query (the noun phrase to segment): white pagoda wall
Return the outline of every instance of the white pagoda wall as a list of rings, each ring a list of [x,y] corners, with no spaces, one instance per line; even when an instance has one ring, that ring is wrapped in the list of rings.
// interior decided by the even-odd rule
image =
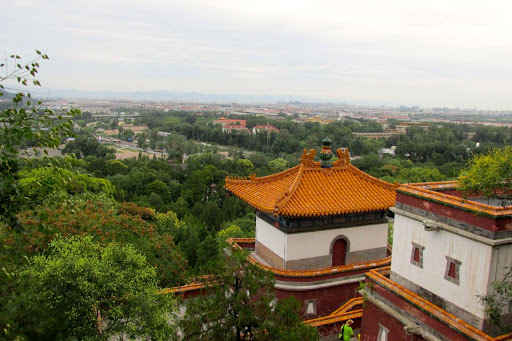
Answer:
[[[512,244],[507,244],[494,247],[492,253],[492,259],[491,272],[489,278],[490,283],[503,280],[506,274],[509,270],[512,265]],[[494,289],[492,285],[489,285],[488,290],[488,294],[494,294]]]
[[[280,231],[280,230],[269,224],[257,216],[256,219],[256,230],[255,234],[256,244],[256,251],[257,255],[263,258],[266,262],[275,267],[284,268],[284,262],[286,251],[286,234]]]
[[[348,247],[347,264],[355,263],[384,258],[386,254],[388,224],[384,223],[313,231],[297,233],[286,234],[258,217],[256,217],[256,244],[257,254],[273,266],[290,269],[310,269],[330,267],[332,263],[331,247],[334,240],[342,236],[349,242]]]
[[[482,306],[478,301],[477,295],[487,295],[492,259],[492,247],[444,230],[432,231],[425,231],[423,222],[397,214],[395,215],[391,274],[391,279],[422,296],[426,296],[424,289],[438,296],[429,300],[437,301],[441,298],[446,310],[474,325],[481,324],[484,317],[484,312]],[[459,285],[444,279],[447,262],[446,255],[461,262],[459,269]],[[423,246],[423,269],[411,263],[412,242]]]

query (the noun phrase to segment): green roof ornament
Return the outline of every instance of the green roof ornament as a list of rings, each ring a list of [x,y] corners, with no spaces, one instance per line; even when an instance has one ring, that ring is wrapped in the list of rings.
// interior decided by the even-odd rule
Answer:
[[[321,167],[324,168],[332,168],[332,164],[331,160],[333,156],[331,148],[331,140],[327,137],[322,140],[322,149],[319,156],[322,161],[321,162]]]

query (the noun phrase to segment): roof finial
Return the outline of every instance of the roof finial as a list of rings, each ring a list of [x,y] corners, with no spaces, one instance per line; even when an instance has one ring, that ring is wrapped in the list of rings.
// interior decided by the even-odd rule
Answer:
[[[327,137],[322,140],[322,149],[319,156],[322,161],[321,166],[323,168],[332,168],[332,164],[331,160],[333,156],[331,148],[331,140]]]
[[[337,151],[338,161],[334,162],[337,164],[343,166],[350,164],[350,155],[348,149],[349,148],[339,148]]]

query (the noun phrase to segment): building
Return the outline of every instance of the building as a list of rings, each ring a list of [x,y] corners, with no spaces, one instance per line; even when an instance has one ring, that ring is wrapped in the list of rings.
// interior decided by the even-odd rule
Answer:
[[[512,206],[495,205],[491,202],[482,203],[480,197],[463,198],[457,188],[456,181],[436,183],[424,183],[403,185],[398,189],[395,206],[392,210],[395,214],[392,267],[371,270],[366,276],[366,303],[363,310],[362,335],[361,340],[507,340],[512,340],[512,334],[498,337],[499,332],[491,326],[478,297],[494,293],[492,283],[503,279],[512,262]],[[510,310],[504,314],[504,318],[510,318]]]
[[[391,148],[383,148],[379,150],[378,151],[377,153],[380,158],[384,157],[386,155],[392,157],[396,156],[395,155],[395,153],[396,147],[394,146]]]
[[[277,174],[260,178],[254,176],[247,180],[226,179],[226,189],[258,210],[256,225],[256,255],[269,264],[279,269],[307,270],[376,260],[386,257],[388,225],[386,218],[387,211],[394,203],[396,186],[370,176],[351,165],[347,149],[338,149],[338,161],[329,161],[333,156],[330,146],[330,140],[325,140],[321,154],[322,162],[314,161],[316,150],[304,151],[300,165]],[[369,233],[373,236],[371,241],[360,237]]]
[[[410,127],[419,127],[425,129],[425,130],[428,129],[431,124],[432,123],[426,122],[400,122],[400,123],[396,125],[396,130],[399,131],[404,132]]]
[[[388,233],[387,209],[394,204],[396,186],[372,177],[351,165],[347,149],[337,149],[338,161],[332,161],[331,141],[325,138],[320,156],[321,162],[314,160],[316,150],[304,151],[299,165],[279,173],[264,177],[226,178],[225,189],[257,209],[256,239],[236,239],[231,242],[236,246],[250,250],[252,260],[276,275],[276,298],[281,299],[292,295],[304,303],[304,319],[321,319],[311,321],[328,335],[336,332],[344,319],[340,315],[354,317],[356,329],[360,324],[360,312],[354,312],[356,304],[351,300],[359,297],[357,288],[368,270],[390,265],[390,259],[387,245]]]
[[[354,131],[353,136],[364,137],[370,140],[387,139],[395,135],[401,134],[405,132],[405,129],[404,131],[394,130],[389,130],[391,131],[381,132],[358,132],[360,133],[355,132]]]
[[[304,150],[298,166],[270,176],[226,179],[226,189],[258,210],[256,221],[256,238],[230,239],[232,247],[250,250],[250,259],[276,276],[275,294],[277,299],[293,296],[303,302],[303,317],[306,323],[318,328],[324,340],[335,339],[341,324],[350,319],[355,320],[354,328],[364,341],[439,341],[443,340],[503,341],[512,340],[512,334],[502,335],[490,323],[478,298],[494,293],[493,282],[504,279],[512,263],[512,204],[484,200],[478,196],[463,198],[455,181],[411,184],[396,187],[371,177],[352,166],[346,149],[337,149],[338,160],[333,162],[330,141],[325,139],[319,161],[314,160],[316,152]],[[385,218],[388,208],[394,213],[393,260],[387,241],[387,226]],[[192,298],[203,285],[193,284],[172,290]],[[501,315],[506,321],[512,318],[512,306]]]
[[[229,132],[236,131],[250,133],[250,131],[245,125],[233,124],[226,124],[228,125],[224,125],[222,129],[223,132]]]
[[[278,133],[281,131],[279,129],[274,126],[267,123],[266,125],[257,125],[253,127],[253,134],[255,134],[259,131],[263,131],[262,130],[269,132],[273,132]]]
[[[246,126],[246,120],[236,119],[226,119],[223,117],[213,121],[215,125],[216,124],[220,124],[224,127],[227,125],[232,125],[241,126],[245,128]]]

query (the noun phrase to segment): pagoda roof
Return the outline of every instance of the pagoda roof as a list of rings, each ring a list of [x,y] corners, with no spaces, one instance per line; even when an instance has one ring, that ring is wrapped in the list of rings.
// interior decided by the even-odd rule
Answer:
[[[391,184],[368,175],[351,164],[347,149],[338,149],[338,160],[327,165],[314,161],[315,152],[314,148],[308,152],[305,148],[299,165],[279,173],[263,177],[257,177],[253,174],[250,178],[230,177],[226,178],[225,187],[228,191],[262,212],[289,217],[315,217],[368,212],[384,210],[394,206],[398,184]],[[329,147],[326,153],[331,153]]]

